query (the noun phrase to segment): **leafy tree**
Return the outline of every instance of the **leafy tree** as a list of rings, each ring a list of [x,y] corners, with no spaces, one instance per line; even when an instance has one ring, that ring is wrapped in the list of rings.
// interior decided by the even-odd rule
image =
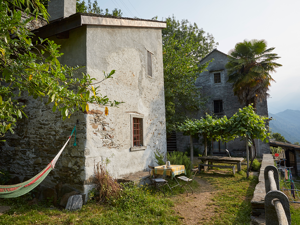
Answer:
[[[178,130],[182,132],[183,132],[184,135],[189,135],[190,137],[191,153],[191,161],[193,161],[193,145],[192,136],[199,134],[204,137],[204,147],[205,145],[204,155],[207,156],[207,148],[208,140],[213,139],[218,141],[219,140],[225,141],[227,142],[236,138],[236,134],[230,132],[230,130],[229,125],[228,127],[229,122],[226,116],[225,116],[221,118],[214,118],[210,115],[207,114],[205,118],[201,117],[203,118],[195,120],[193,119],[189,119],[185,120],[182,124],[178,126]]]
[[[280,58],[277,54],[271,52],[276,48],[267,48],[267,44],[265,40],[257,40],[253,39],[255,40],[241,42],[236,44],[234,49],[230,53],[228,57],[228,62],[226,65],[228,72],[228,82],[233,83],[233,89],[234,93],[238,98],[241,104],[247,104],[245,105],[253,104],[255,109],[256,107],[257,100],[262,100],[266,98],[269,94],[266,92],[268,91],[272,81],[275,81],[270,74],[271,72],[275,72],[275,69],[283,65],[279,64],[274,61]]]
[[[283,137],[280,133],[271,133],[270,138],[275,139],[276,141],[285,142],[289,142],[285,139],[284,135]]]
[[[300,145],[300,143],[299,142],[295,142],[294,145]]]
[[[76,12],[81,13],[92,13],[101,15],[114,16],[118,17],[122,17],[122,13],[123,14],[121,10],[116,8],[110,13],[108,9],[106,7],[105,11],[99,7],[97,1],[95,0],[93,1],[95,2],[91,3],[91,0],[88,0],[88,1],[87,5],[86,2],[83,0],[76,0]]]
[[[33,34],[26,28],[26,24],[34,18],[32,18],[22,21],[21,16],[21,11],[14,10],[11,5],[26,7],[23,0],[12,0],[10,3],[1,1],[0,6],[1,17],[0,24],[0,122],[0,137],[5,135],[8,130],[13,133],[15,125],[18,119],[26,116],[23,110],[25,106],[19,99],[24,96],[31,96],[34,98],[47,99],[47,104],[51,104],[53,108],[53,112],[60,111],[63,119],[69,118],[74,112],[79,110],[88,111],[89,107],[88,103],[94,103],[114,106],[120,103],[116,101],[110,101],[107,96],[101,96],[98,85],[101,81],[97,82],[87,74],[80,74],[76,71],[79,67],[73,68],[60,64],[59,57],[63,54],[59,52],[59,46],[52,41],[46,39],[35,42],[32,41]],[[47,13],[43,5],[37,0],[32,0],[32,4],[36,9],[36,14],[40,13],[46,17]],[[112,77],[114,70],[108,74],[105,74],[105,79]]]
[[[173,17],[166,18],[167,28],[162,30],[163,44],[164,81],[165,95],[166,118],[167,124],[167,132],[169,133],[176,129],[176,125],[183,122],[187,117],[186,112],[197,112],[204,103],[203,99],[200,98],[200,90],[195,86],[195,82],[199,74],[206,68],[208,64],[203,65],[199,65],[199,61],[212,50],[217,44],[214,40],[213,36],[204,32],[203,30],[198,28],[197,24],[192,24],[187,20],[178,21]]]
[[[86,4],[84,0],[80,1],[82,0],[76,0],[76,12],[79,13],[83,13],[87,12],[87,8]]]

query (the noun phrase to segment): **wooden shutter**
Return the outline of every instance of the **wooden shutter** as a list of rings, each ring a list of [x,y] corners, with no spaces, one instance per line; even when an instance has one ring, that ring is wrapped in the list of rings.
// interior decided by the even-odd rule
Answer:
[[[152,77],[152,57],[151,59],[152,55],[148,50],[147,52],[147,61],[148,75]]]
[[[143,119],[139,118],[133,118],[133,146],[143,146],[143,122],[142,124]]]

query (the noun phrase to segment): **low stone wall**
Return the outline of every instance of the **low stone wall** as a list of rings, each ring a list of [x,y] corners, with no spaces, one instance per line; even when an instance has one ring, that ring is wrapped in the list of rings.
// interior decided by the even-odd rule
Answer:
[[[252,222],[256,220],[257,221],[262,221],[259,223],[252,223],[255,224],[263,224],[264,216],[265,212],[264,205],[264,200],[266,195],[265,188],[264,171],[266,166],[273,165],[274,165],[274,159],[272,155],[270,154],[263,154],[263,157],[259,175],[259,183],[256,185],[253,197],[251,201],[252,213]],[[258,218],[260,219],[255,219]]]

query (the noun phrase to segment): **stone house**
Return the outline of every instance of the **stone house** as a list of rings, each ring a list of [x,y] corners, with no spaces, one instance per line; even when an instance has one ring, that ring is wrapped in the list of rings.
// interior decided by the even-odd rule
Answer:
[[[49,4],[50,23],[33,31],[37,36],[53,40],[61,46],[61,52],[65,54],[60,59],[61,63],[70,66],[84,66],[78,71],[87,73],[98,81],[104,78],[103,71],[117,70],[112,79],[107,80],[101,84],[101,94],[106,95],[111,99],[125,102],[118,107],[109,107],[109,115],[104,116],[104,107],[90,104],[89,111],[84,113],[80,112],[63,121],[59,113],[53,113],[51,107],[33,99],[25,98],[19,100],[27,103],[26,111],[28,119],[20,121],[15,134],[6,136],[6,142],[1,144],[0,168],[8,170],[12,175],[18,175],[21,181],[33,176],[43,169],[53,158],[67,139],[75,124],[77,124],[77,146],[73,146],[72,139],[58,161],[55,170],[50,173],[44,184],[54,185],[60,182],[71,186],[86,194],[92,187],[91,179],[94,174],[94,167],[96,163],[101,162],[106,163],[109,173],[116,178],[120,178],[125,175],[145,170],[150,164],[154,164],[154,150],[159,149],[162,153],[166,152],[166,131],[162,47],[162,35],[161,30],[167,26],[165,22],[149,20],[111,17],[92,14],[84,14],[76,13],[76,0],[52,0]]]
[[[226,115],[229,119],[238,109],[243,107],[238,100],[237,96],[234,95],[232,85],[231,83],[227,83],[228,78],[227,75],[227,71],[225,68],[228,59],[226,54],[216,49],[215,49],[201,60],[200,65],[210,61],[206,71],[202,72],[197,79],[195,85],[201,89],[202,95],[208,99],[203,113],[198,113],[196,117],[199,118],[205,115],[205,113],[212,114],[220,117]],[[213,141],[212,146],[210,146],[213,150],[213,155],[222,155],[226,154],[225,149],[229,150],[232,156],[245,156],[245,142],[242,140],[236,140],[225,143]],[[177,132],[177,150],[183,151],[189,147],[189,138]],[[257,103],[257,112],[259,115],[268,116],[267,100]],[[261,157],[263,153],[270,153],[269,145],[260,141],[255,144],[258,148],[257,155]],[[194,138],[194,146],[202,152],[204,148],[203,144],[196,138]]]

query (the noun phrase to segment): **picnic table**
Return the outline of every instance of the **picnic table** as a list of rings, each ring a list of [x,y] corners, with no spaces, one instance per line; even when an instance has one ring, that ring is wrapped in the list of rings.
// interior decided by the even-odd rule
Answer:
[[[176,176],[184,173],[185,175],[186,173],[185,166],[183,165],[170,165],[169,167],[163,166],[157,166],[153,168],[155,169],[151,171],[151,174],[153,174],[165,176],[169,176],[173,179],[174,177],[174,180],[178,183],[174,186],[170,187],[170,189],[171,189],[180,185],[177,179],[176,180]]]
[[[203,160],[201,161],[207,162],[211,164],[215,163],[228,164],[236,164],[237,166],[237,170],[238,172],[241,171],[241,162],[245,159],[241,157],[233,157],[215,156],[201,156],[203,157],[198,157],[198,159]]]

